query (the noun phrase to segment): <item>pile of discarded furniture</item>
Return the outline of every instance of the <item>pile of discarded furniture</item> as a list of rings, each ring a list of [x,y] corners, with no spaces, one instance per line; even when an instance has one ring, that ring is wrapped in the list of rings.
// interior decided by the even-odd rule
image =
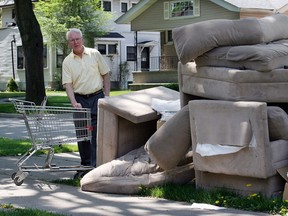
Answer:
[[[178,69],[182,106],[189,104],[190,117],[193,151],[193,155],[196,177],[196,186],[207,188],[229,188],[243,194],[255,193],[261,193],[267,196],[272,196],[283,190],[285,181],[276,170],[288,166],[288,127],[287,108],[288,96],[287,92],[288,86],[288,29],[284,27],[288,21],[288,16],[278,14],[259,19],[253,18],[248,18],[237,20],[211,20],[182,27],[173,30],[173,38],[180,61]]]
[[[227,188],[243,194],[260,193],[266,196],[272,196],[284,190],[285,181],[276,170],[288,166],[288,119],[287,114],[288,90],[288,31],[287,27],[288,17],[280,14],[259,19],[251,18],[236,20],[214,20],[201,22],[173,29],[173,39],[179,59],[178,69],[180,94],[163,87],[159,87],[101,100],[99,104],[98,145],[97,162],[100,166],[85,175],[81,181],[82,190],[113,193],[136,193],[141,185],[150,186],[172,182],[185,183],[190,181],[195,177],[196,186],[207,188]],[[151,107],[151,99],[176,100],[180,98],[182,108],[157,130],[156,126],[160,116]]]

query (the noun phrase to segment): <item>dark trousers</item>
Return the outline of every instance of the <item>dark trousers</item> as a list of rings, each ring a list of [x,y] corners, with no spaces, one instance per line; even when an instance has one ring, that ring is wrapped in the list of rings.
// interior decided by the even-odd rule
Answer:
[[[92,137],[91,141],[84,141],[78,142],[78,148],[81,160],[81,165],[86,166],[91,166],[96,167],[96,163],[97,145],[96,138],[97,140],[97,119],[98,105],[98,101],[100,98],[104,98],[104,94],[105,93],[101,92],[99,94],[88,96],[90,97],[75,94],[75,98],[77,102],[81,104],[83,108],[90,108],[91,110],[91,121],[93,129],[92,132]]]

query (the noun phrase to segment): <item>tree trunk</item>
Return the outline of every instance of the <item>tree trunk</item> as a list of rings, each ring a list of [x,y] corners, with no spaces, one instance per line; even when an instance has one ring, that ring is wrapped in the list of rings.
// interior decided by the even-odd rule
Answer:
[[[31,0],[14,0],[15,4],[16,22],[20,32],[25,59],[25,67],[26,89],[26,100],[35,102],[38,106],[41,103],[45,96],[44,72],[43,67],[43,39],[40,27],[33,10],[33,6]]]

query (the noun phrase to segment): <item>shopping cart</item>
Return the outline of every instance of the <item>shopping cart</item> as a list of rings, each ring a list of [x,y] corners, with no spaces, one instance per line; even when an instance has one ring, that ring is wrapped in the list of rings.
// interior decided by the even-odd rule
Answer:
[[[58,166],[52,163],[54,155],[54,147],[64,144],[74,143],[80,141],[90,140],[92,135],[91,116],[90,109],[83,108],[78,109],[67,107],[60,107],[46,106],[47,97],[39,107],[32,102],[22,100],[12,99],[8,99],[13,103],[17,112],[23,115],[28,134],[31,140],[32,146],[16,163],[18,168],[17,172],[13,173],[11,177],[16,185],[20,186],[29,173],[35,171],[39,172],[46,171],[88,171],[93,169],[95,167],[87,166]],[[37,165],[35,162],[31,165],[24,165],[29,159],[33,159],[32,157],[36,152],[42,150],[47,150],[48,152],[46,159],[43,165]]]

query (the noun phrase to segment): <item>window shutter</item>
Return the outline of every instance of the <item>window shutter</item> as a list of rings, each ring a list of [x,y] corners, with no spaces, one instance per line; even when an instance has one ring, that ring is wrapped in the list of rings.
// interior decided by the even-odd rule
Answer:
[[[194,0],[193,5],[193,10],[194,16],[200,16],[200,0]]]
[[[170,13],[169,15],[170,11],[169,9],[170,5],[169,1],[165,1],[167,2],[164,2],[164,20],[168,20],[170,17]]]

